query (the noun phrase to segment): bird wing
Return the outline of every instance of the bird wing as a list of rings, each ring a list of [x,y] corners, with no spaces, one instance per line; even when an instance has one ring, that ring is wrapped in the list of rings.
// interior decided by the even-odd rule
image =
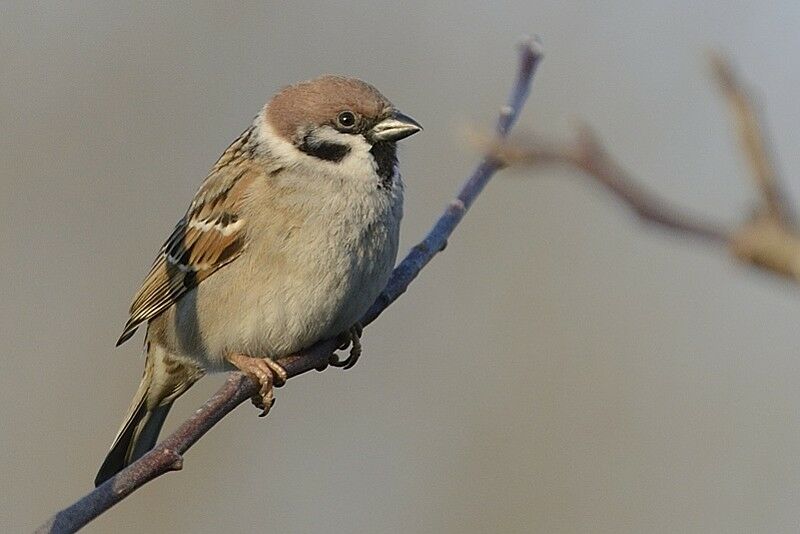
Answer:
[[[117,343],[119,345],[131,337],[141,323],[152,319],[164,311],[217,270],[238,258],[247,247],[246,221],[241,214],[241,208],[250,185],[266,171],[256,165],[246,153],[247,141],[251,133],[249,129],[225,151],[197,192],[187,212],[177,225],[162,247],[151,269],[134,298],[129,311],[129,318]]]

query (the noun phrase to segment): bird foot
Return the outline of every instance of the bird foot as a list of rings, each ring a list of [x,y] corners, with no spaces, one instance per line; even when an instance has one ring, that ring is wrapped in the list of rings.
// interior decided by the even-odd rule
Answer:
[[[362,352],[362,346],[360,340],[361,335],[363,331],[363,327],[360,323],[356,323],[347,331],[341,334],[338,339],[339,343],[338,350],[344,350],[350,347],[350,353],[348,357],[344,359],[339,359],[337,355],[333,354],[329,362],[331,366],[338,367],[345,369],[350,369],[356,364]]]
[[[259,392],[252,397],[253,404],[263,412],[258,416],[263,417],[267,415],[275,401],[273,391],[274,387],[280,387],[285,384],[288,377],[285,369],[269,358],[258,358],[236,353],[227,355],[226,359],[237,368],[249,375],[261,385]]]

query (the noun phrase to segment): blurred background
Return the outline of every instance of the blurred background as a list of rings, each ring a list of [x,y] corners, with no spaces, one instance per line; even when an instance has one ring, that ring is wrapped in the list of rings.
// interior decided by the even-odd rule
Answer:
[[[579,116],[593,124],[618,159],[660,195],[727,224],[742,218],[755,198],[722,101],[710,80],[704,54],[712,47],[727,51],[760,97],[779,159],[796,199],[800,199],[797,86],[800,82],[800,2],[586,1],[499,2],[251,2],[3,2],[0,6],[0,248],[2,252],[0,357],[0,531],[28,531],[91,488],[92,480],[142,375],[141,336],[114,350],[131,297],[209,167],[274,91],[287,84],[331,71],[366,78],[426,128],[403,145],[401,159],[408,191],[403,250],[420,238],[478,159],[463,133],[469,128],[490,128],[514,76],[518,36],[539,33],[547,50],[519,128],[565,138]],[[451,241],[404,297],[364,334],[365,356],[352,372],[309,373],[277,392],[277,405],[266,421],[248,404],[236,410],[186,454],[185,470],[153,482],[87,527],[86,532],[796,532],[800,523],[800,289],[730,262],[724,251],[640,226],[612,198],[567,170],[502,173],[490,184]],[[169,431],[216,390],[224,376],[204,379],[177,403],[166,426]]]

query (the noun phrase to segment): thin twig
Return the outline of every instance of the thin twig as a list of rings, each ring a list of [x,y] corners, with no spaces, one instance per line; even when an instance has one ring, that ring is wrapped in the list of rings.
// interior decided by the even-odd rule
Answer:
[[[768,145],[766,130],[761,124],[754,99],[750,96],[729,61],[719,54],[712,54],[710,60],[712,71],[719,87],[728,103],[738,131],[740,144],[750,166],[755,183],[762,196],[763,204],[766,211],[775,221],[790,227],[795,227],[796,217],[786,194],[781,185]]]
[[[201,437],[226,415],[257,392],[259,386],[247,376],[239,372],[232,372],[220,390],[172,434],[140,459],[70,506],[52,516],[37,532],[44,533],[70,533],[76,531],[148,482],[167,472],[182,469],[182,455]],[[447,240],[468,209],[494,174],[503,165],[496,158],[487,156],[480,163],[423,241],[414,247],[403,261],[396,267],[386,288],[361,321],[365,326],[375,320],[381,312],[403,294],[425,265],[445,247]],[[542,57],[541,48],[537,40],[527,39],[520,46],[520,60],[517,79],[507,105],[501,111],[496,130],[499,139],[506,136],[517,119],[527,98],[536,68]],[[328,340],[317,344],[306,351],[279,359],[278,363],[285,368],[290,378],[314,369],[324,370],[336,348],[336,340]]]
[[[643,220],[679,234],[726,246],[737,260],[753,265],[765,271],[800,282],[800,239],[788,198],[770,161],[764,132],[760,128],[753,101],[736,78],[729,64],[716,55],[712,63],[715,75],[727,99],[741,137],[741,145],[751,165],[754,178],[762,197],[761,207],[754,216],[747,216],[737,229],[730,230],[698,216],[691,216],[642,186],[607,153],[600,140],[588,126],[581,126],[575,139],[570,143],[553,143],[530,137],[511,142],[477,140],[508,165],[537,166],[559,164],[576,168],[611,192]]]
[[[729,243],[731,233],[719,225],[696,216],[691,216],[640,185],[617,163],[610,157],[598,138],[588,126],[582,124],[574,142],[570,144],[554,144],[531,139],[518,141],[513,144],[495,145],[494,149],[496,156],[510,165],[550,165],[555,164],[572,166],[580,170],[588,177],[593,179],[612,193],[644,221],[658,225],[675,232],[721,244]]]

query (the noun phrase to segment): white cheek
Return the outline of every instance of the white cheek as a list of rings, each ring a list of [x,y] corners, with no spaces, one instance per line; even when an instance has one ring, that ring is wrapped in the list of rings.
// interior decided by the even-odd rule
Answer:
[[[317,138],[326,141],[350,147],[350,151],[340,162],[321,161],[316,158],[309,157],[315,165],[323,164],[329,168],[331,172],[350,178],[361,177],[365,179],[374,177],[377,170],[377,165],[370,151],[372,147],[366,140],[363,135],[355,135],[342,133],[328,126],[319,129]]]
[[[318,138],[347,146],[351,149],[344,159],[338,162],[326,161],[303,153],[292,144],[278,135],[260,115],[255,122],[258,139],[272,157],[291,167],[300,168],[309,175],[325,174],[327,178],[335,176],[347,181],[360,180],[371,183],[376,180],[377,166],[374,159],[370,153],[371,146],[362,135],[343,134],[330,127],[322,127],[318,134]]]

